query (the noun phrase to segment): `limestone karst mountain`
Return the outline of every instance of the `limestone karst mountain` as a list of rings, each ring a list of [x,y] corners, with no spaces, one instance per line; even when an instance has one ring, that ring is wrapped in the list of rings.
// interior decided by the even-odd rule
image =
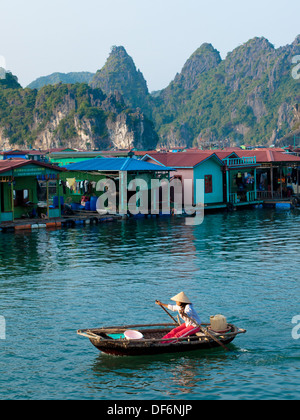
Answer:
[[[89,82],[81,83],[75,82],[64,84],[60,79],[58,85],[50,76],[46,85],[35,89],[21,87],[15,77],[9,73],[0,80],[0,148],[18,145],[48,147],[70,146],[84,148],[125,148],[134,147],[146,150],[157,146],[178,147],[208,147],[212,145],[222,146],[248,144],[267,145],[274,144],[282,146],[292,144],[294,136],[300,137],[300,34],[292,44],[276,48],[265,38],[254,38],[236,48],[223,59],[215,48],[209,43],[203,44],[194,52],[168,86],[154,94],[149,93],[146,80],[124,48],[113,46],[105,65],[94,75],[89,74]]]
[[[295,115],[295,105],[300,103],[300,80],[292,78],[293,57],[300,55],[300,35],[292,44],[276,49],[266,38],[255,38],[238,47],[223,60],[218,59],[218,55],[210,45],[204,49],[209,58],[198,60],[199,66],[194,66],[195,60],[193,56],[188,60],[180,74],[176,76],[167,88],[162,90],[156,97],[156,111],[153,115],[159,135],[161,143],[174,146],[206,146],[214,143],[220,146],[226,146],[234,144],[282,144],[282,140],[289,133],[297,129],[297,119]]]
[[[158,143],[158,138],[151,121],[138,109],[131,109],[124,103],[123,99],[118,93],[106,95],[99,89],[93,89],[86,84],[62,84],[45,86],[39,90],[33,89],[23,89],[17,82],[15,77],[8,73],[5,80],[0,80],[0,148],[7,149],[14,147],[31,147],[44,149],[63,147],[71,147],[81,149],[125,149],[134,148],[147,149]]]
[[[97,72],[89,84],[93,88],[99,88],[107,94],[118,92],[122,95],[126,104],[132,108],[140,108],[144,111],[149,109],[149,93],[146,81],[141,71],[137,69],[133,60],[122,46],[113,46],[110,54],[104,66],[99,70]]]

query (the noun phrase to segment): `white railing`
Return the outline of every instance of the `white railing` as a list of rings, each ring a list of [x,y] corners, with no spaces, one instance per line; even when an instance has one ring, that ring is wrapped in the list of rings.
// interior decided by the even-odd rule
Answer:
[[[281,193],[277,191],[272,193],[271,191],[257,191],[257,195],[258,199],[265,199],[263,200],[270,199],[280,199],[281,197]]]
[[[229,167],[232,166],[243,166],[256,164],[256,156],[252,156],[254,157],[248,157],[234,158],[230,158],[224,159],[225,164]]]

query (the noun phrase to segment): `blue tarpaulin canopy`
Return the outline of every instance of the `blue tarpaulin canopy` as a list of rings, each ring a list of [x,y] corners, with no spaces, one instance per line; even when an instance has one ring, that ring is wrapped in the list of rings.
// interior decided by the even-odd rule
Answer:
[[[65,168],[70,171],[109,171],[113,172],[116,171],[139,172],[146,172],[165,171],[169,172],[174,170],[173,168],[154,164],[147,162],[131,158],[104,158],[100,159],[96,158],[89,160],[71,164],[66,166]]]

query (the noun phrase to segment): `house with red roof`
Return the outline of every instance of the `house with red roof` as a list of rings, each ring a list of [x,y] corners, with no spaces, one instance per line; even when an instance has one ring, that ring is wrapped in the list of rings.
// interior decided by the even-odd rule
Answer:
[[[257,164],[259,165],[257,169],[257,177],[258,197],[264,200],[287,199],[294,195],[299,195],[300,193],[299,183],[300,179],[300,157],[292,153],[288,153],[283,149],[266,149],[268,148],[248,151],[237,151],[236,153],[240,156],[255,156]]]
[[[204,184],[204,204],[206,209],[210,209],[226,207],[231,208],[237,206],[254,205],[259,203],[257,196],[257,180],[256,170],[259,165],[256,161],[255,156],[238,156],[237,151],[227,150],[216,150],[194,151],[171,153],[148,153],[142,158],[157,164],[169,166],[174,168],[177,172],[171,172],[170,176],[174,178],[178,178],[182,181],[183,189],[188,188],[190,193],[186,193],[194,205],[201,202],[199,192],[196,187],[198,180],[203,180]]]
[[[33,149],[29,150],[17,150],[1,151],[0,154],[0,160],[15,159],[30,159],[40,161],[45,161],[46,159],[46,153],[48,152],[38,150],[34,150]]]
[[[171,179],[179,178],[182,183],[183,195],[185,197],[195,205],[204,201],[205,208],[208,209],[232,207],[242,205],[252,205],[258,203],[256,193],[256,169],[257,165],[254,157],[250,158],[241,158],[234,152],[215,150],[213,151],[199,151],[172,153],[158,153],[146,154],[143,159],[157,164],[174,168],[176,171],[170,173]],[[197,185],[202,179],[204,193],[201,193]]]
[[[205,202],[206,206],[223,207],[227,207],[224,203],[223,178],[223,163],[219,157],[215,154],[188,152],[181,152],[175,153],[171,152],[163,153],[158,152],[145,155],[142,159],[158,165],[174,168],[170,175],[170,180],[180,180],[182,187],[182,191],[178,193],[174,197],[175,192],[171,191],[171,201],[177,203],[182,200],[183,208],[185,204],[194,205]],[[202,189],[199,182],[201,179],[204,184]],[[203,195],[203,188],[204,190],[204,198]]]

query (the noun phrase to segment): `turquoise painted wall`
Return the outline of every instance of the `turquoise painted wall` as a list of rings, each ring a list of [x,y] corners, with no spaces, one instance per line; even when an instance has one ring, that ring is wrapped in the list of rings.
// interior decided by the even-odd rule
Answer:
[[[212,175],[212,193],[204,194],[204,204],[220,203],[224,201],[223,194],[223,178],[222,167],[220,163],[216,159],[212,158],[205,161],[196,167],[194,169],[194,198],[195,204],[201,201],[201,197],[197,196],[196,185],[196,180],[202,179],[204,181],[206,175]]]

